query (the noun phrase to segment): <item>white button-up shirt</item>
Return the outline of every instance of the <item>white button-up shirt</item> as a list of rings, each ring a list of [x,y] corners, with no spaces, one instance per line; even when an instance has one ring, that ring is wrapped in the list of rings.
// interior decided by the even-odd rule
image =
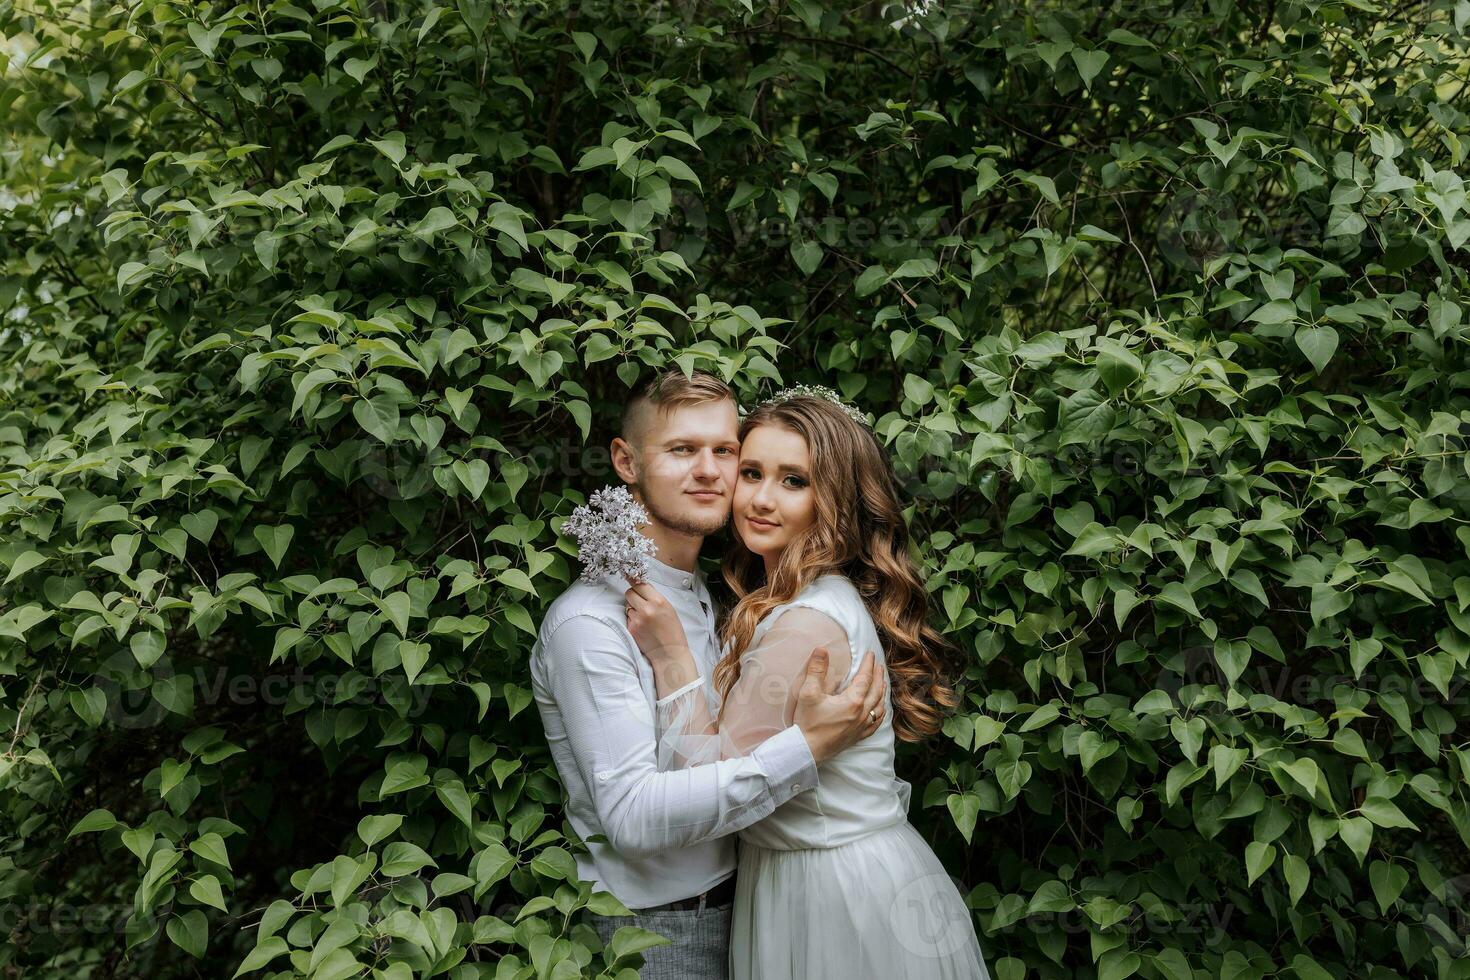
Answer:
[[[595,584],[577,580],[549,607],[531,654],[533,690],[555,765],[567,792],[567,817],[590,851],[577,856],[579,876],[610,892],[630,909],[646,908],[697,895],[733,874],[736,864],[733,834],[763,818],[794,795],[817,785],[817,768],[803,733],[794,724],[757,746],[750,755],[686,769],[658,770],[655,726],[657,694],[654,672],[627,629],[624,594],[630,585],[613,574]],[[649,580],[675,607],[702,677],[711,678],[718,654],[713,605],[701,572],[685,572],[655,560]],[[607,842],[589,840],[603,834]]]

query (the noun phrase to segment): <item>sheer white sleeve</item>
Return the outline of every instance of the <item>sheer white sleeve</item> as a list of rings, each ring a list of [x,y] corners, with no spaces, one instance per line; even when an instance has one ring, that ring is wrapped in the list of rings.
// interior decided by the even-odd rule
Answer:
[[[847,632],[828,615],[811,607],[791,606],[781,612],[759,640],[743,657],[741,675],[730,691],[720,729],[713,725],[721,704],[711,679],[694,682],[657,700],[658,768],[676,769],[744,756],[794,723],[796,697],[809,658],[816,646],[826,647],[830,656],[824,691],[833,692],[847,675],[853,659]]]
[[[656,764],[656,723],[640,673],[638,648],[621,624],[588,615],[574,615],[549,632],[542,651],[545,698],[559,709],[576,774],[590,796],[600,831],[613,849],[628,857],[641,858],[734,833],[763,818],[794,795],[814,785],[818,773],[809,747],[798,728],[768,741],[745,757],[664,772]]]

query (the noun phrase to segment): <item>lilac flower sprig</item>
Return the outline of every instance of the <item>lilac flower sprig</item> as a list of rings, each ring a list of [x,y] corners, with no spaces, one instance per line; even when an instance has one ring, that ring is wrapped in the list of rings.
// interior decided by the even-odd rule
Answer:
[[[634,583],[646,581],[657,551],[654,541],[638,532],[638,528],[650,522],[647,513],[624,485],[606,487],[590,495],[588,504],[576,507],[562,527],[563,531],[576,538],[579,546],[579,558],[584,567],[581,576],[584,581],[595,582],[610,574],[617,574]]]

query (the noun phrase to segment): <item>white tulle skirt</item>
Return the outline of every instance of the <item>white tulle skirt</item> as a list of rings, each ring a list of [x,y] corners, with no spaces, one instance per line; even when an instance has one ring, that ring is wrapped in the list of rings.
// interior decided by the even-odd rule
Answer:
[[[970,912],[958,888],[915,828],[906,819],[842,846],[797,850],[769,849],[740,840],[731,936],[731,980],[877,980],[988,980],[989,974],[982,957]]]

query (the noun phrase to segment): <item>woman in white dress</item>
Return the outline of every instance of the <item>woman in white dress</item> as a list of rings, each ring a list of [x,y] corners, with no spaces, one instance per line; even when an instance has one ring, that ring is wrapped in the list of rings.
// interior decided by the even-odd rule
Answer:
[[[881,723],[873,734],[818,766],[819,783],[741,832],[729,962],[732,980],[887,980],[989,980],[971,917],[958,888],[907,818],[911,786],[894,772],[895,736],[912,742],[934,734],[957,698],[942,679],[943,638],[926,623],[927,595],[908,550],[908,536],[891,469],[880,443],[855,410],[824,389],[795,389],[755,409],[742,421],[740,463],[732,498],[734,539],[721,571],[738,601],[720,628],[723,650],[712,679],[701,679],[676,614],[656,590],[643,584],[628,591],[628,624],[657,677],[660,769],[697,764],[740,755],[793,723],[797,690],[814,645],[828,650],[828,688],[844,689],[862,665],[856,651],[878,651],[891,688]]]

